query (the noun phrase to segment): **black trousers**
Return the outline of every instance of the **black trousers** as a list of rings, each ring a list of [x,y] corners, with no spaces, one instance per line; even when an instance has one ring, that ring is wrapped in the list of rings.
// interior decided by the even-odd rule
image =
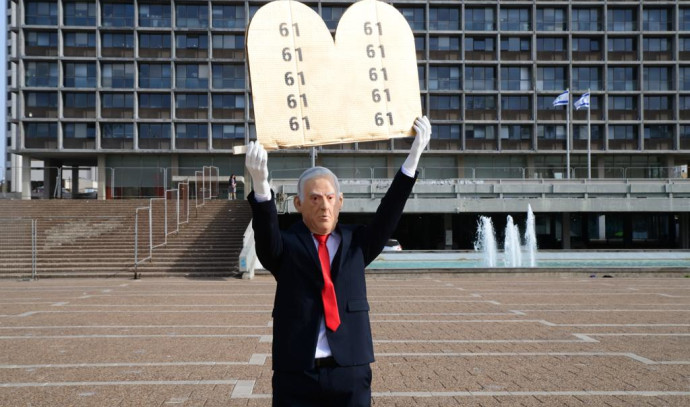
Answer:
[[[274,371],[272,380],[273,386],[273,407],[369,407],[371,403],[371,383],[372,375],[371,368],[369,364],[364,365],[345,367],[319,367],[304,371]]]

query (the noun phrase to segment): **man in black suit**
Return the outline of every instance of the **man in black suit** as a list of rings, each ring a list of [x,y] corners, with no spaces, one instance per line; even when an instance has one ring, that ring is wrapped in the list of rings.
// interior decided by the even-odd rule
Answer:
[[[274,197],[268,183],[267,154],[260,144],[249,143],[246,155],[246,166],[252,178],[254,190],[247,196],[253,212],[253,225],[257,255],[263,266],[272,273],[277,282],[273,313],[273,406],[369,406],[371,402],[371,364],[374,360],[364,269],[381,251],[395,229],[416,179],[418,161],[430,138],[431,128],[427,117],[417,118],[414,124],[416,134],[410,153],[381,202],[370,225],[338,225],[338,216],[344,200],[336,176],[327,168],[317,167],[306,170],[298,180],[298,195],[293,200],[303,219],[284,232],[279,229]]]

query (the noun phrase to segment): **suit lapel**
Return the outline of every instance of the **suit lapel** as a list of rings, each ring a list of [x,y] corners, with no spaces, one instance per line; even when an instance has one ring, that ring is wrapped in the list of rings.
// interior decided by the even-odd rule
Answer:
[[[352,239],[352,233],[350,229],[346,227],[340,227],[338,224],[337,229],[341,237],[341,241],[339,249],[338,249],[340,253],[336,253],[336,257],[339,261],[331,267],[332,277],[335,286],[337,286],[336,282],[338,281],[341,273],[340,272],[343,268],[343,263],[344,259],[349,251],[349,247]]]
[[[323,287],[324,283],[322,274],[321,273],[321,267],[314,241],[311,233],[304,223],[300,221],[297,226],[297,229],[295,234],[300,242],[301,243],[311,259],[311,263],[306,270],[308,274],[315,282],[319,287]]]

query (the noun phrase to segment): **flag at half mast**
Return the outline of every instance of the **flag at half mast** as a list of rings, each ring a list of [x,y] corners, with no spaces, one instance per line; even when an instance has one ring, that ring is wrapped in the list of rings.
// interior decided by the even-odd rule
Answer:
[[[574,107],[578,110],[581,108],[589,108],[590,106],[590,93],[588,92],[584,94],[574,103]]]
[[[553,106],[557,106],[568,105],[569,103],[569,92],[567,89],[566,91],[558,96],[553,102]]]

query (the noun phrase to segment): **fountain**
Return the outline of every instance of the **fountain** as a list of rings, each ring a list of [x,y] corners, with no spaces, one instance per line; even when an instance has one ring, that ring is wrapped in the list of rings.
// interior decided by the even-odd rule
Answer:
[[[526,226],[525,235],[524,235],[525,247],[529,261],[528,267],[536,267],[536,260],[537,244],[535,228],[535,219],[534,214],[532,210],[531,205],[528,204],[528,212]]]
[[[520,267],[522,264],[522,257],[520,235],[518,226],[514,224],[513,219],[509,214],[507,217],[507,222],[505,230],[504,249],[504,265],[507,267]]]
[[[483,254],[482,258],[484,267],[496,267],[497,251],[497,245],[491,218],[482,215],[479,220],[477,231],[477,238],[474,245],[476,251],[481,251]]]

